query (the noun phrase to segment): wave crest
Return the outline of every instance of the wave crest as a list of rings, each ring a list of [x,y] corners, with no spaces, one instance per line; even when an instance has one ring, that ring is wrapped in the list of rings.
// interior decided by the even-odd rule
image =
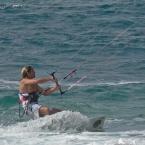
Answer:
[[[37,130],[49,130],[53,131],[53,130],[61,132],[70,131],[81,131],[85,130],[87,125],[89,122],[89,118],[87,116],[83,115],[82,114],[78,112],[67,111],[63,111],[58,113],[57,113],[53,115],[47,116],[46,117],[35,120],[32,120],[27,122],[19,123],[17,127],[27,131],[30,130],[32,131]]]

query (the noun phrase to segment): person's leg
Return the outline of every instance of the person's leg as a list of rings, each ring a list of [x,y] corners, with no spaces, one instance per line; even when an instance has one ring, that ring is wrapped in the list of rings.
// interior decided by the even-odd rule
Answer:
[[[33,115],[33,119],[36,119],[40,117],[40,115],[39,111],[41,107],[41,105],[37,104],[31,104],[31,110]]]
[[[44,117],[45,115],[49,115],[49,108],[44,106],[41,106],[39,109],[39,115],[40,117]]]
[[[55,113],[59,112],[63,111],[62,110],[54,108],[53,108],[49,110],[49,115],[55,114]]]
[[[46,115],[51,115],[56,113],[62,111],[62,110],[54,108],[50,109],[48,107],[42,106],[39,108],[39,115],[40,117],[44,117]]]

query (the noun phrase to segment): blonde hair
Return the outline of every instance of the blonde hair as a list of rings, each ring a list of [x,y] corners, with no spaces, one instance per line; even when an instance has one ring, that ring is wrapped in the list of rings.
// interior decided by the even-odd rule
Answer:
[[[22,68],[21,71],[22,78],[27,78],[29,73],[33,70],[33,67],[31,66],[26,66]]]

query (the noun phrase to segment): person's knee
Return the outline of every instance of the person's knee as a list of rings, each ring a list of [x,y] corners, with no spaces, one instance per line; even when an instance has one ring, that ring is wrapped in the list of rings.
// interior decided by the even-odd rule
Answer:
[[[47,107],[40,107],[39,111],[39,115],[40,117],[44,117],[44,116],[49,114],[49,108]]]

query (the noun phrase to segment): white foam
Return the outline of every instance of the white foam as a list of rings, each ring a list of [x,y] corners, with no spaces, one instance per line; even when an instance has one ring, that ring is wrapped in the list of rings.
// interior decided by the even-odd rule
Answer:
[[[87,116],[83,115],[79,112],[65,111],[61,111],[63,112],[59,112],[53,115],[48,116],[34,120],[30,120],[25,122],[21,122],[11,126],[9,126],[6,128],[7,132],[12,132],[16,133],[23,132],[29,132],[46,131],[64,132],[72,132],[70,133],[77,132],[81,132],[87,130],[92,131],[90,130],[94,131],[92,120],[94,123],[93,119],[89,119]],[[102,128],[101,129],[99,125],[98,127],[98,130],[101,130]],[[97,131],[97,128],[95,128],[95,131]],[[102,125],[101,127],[103,127],[103,123]]]
[[[21,4],[12,4],[8,3],[6,4],[0,4],[0,9],[15,8],[20,8],[24,6]]]
[[[71,132],[81,131],[86,130],[89,125],[89,118],[87,116],[83,115],[82,114],[78,112],[66,111],[61,111],[63,112],[59,112],[53,115],[48,116],[35,120],[30,120],[25,122],[21,122],[14,125],[3,128],[8,132],[12,132],[16,133],[25,132],[29,132],[46,131],[64,132],[68,131]]]
[[[117,141],[113,140],[106,142],[105,145],[137,145],[137,141],[134,139],[133,139],[119,138]]]
[[[9,84],[13,84],[18,85],[19,82],[17,81],[12,81],[1,79],[0,78],[0,83]]]
[[[9,90],[16,90],[18,87],[19,82],[17,81],[12,81],[1,79],[0,80],[0,89],[4,90],[2,89]]]
[[[118,132],[99,132],[95,133],[91,132],[71,133],[66,133],[54,132],[50,130],[43,130],[45,129],[38,130],[34,129],[34,124],[31,123],[32,126],[28,126],[28,124],[22,123],[19,123],[19,126],[18,124],[14,126],[3,128],[5,127],[0,127],[0,134],[1,134],[0,138],[1,140],[0,145],[14,145],[18,144],[25,145],[36,145],[40,144],[55,145],[72,145],[76,144],[89,145],[144,145],[145,143],[144,137],[145,133],[145,131],[138,131]],[[127,136],[127,134],[140,134],[138,133],[142,134],[142,136],[138,135],[133,137],[131,136]],[[24,130],[24,128],[26,128],[29,130]],[[32,121],[33,123],[35,122],[33,121]]]
[[[24,6],[21,4],[12,4],[11,7],[14,8],[20,8]]]
[[[144,84],[145,82],[145,81],[125,81],[113,82],[109,81],[111,82],[102,82],[88,83],[81,83],[74,85],[77,86],[83,86],[81,87],[90,86],[119,86],[123,85],[136,84]],[[69,83],[65,85],[68,86],[69,84],[69,86],[73,85],[73,83]]]
[[[50,116],[46,116],[46,117],[35,120],[27,121],[29,122],[20,123],[16,126],[19,126],[22,130],[22,128],[27,131],[29,130],[30,131],[47,130],[53,131],[53,130],[61,132],[70,131],[80,131],[85,130],[87,125],[89,121],[89,118],[86,116],[85,116],[78,112],[67,111],[64,111],[60,112]]]

